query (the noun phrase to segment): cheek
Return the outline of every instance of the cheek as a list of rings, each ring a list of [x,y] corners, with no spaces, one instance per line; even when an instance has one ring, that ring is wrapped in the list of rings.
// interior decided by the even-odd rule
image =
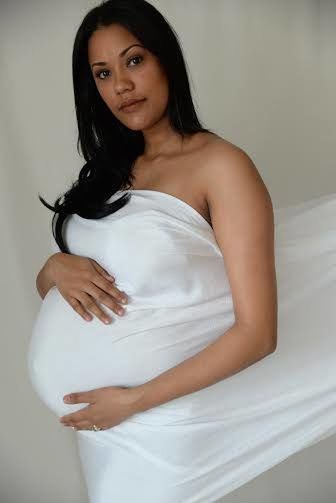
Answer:
[[[165,108],[166,108],[168,101],[169,96],[168,89],[161,81],[157,86],[153,88],[153,94],[149,96],[150,102],[151,100],[153,104],[158,113],[162,113]]]
[[[164,106],[167,102],[169,94],[168,82],[165,76],[158,70],[151,72],[151,75],[146,74],[146,80],[149,84],[144,88],[142,88],[143,93],[151,102],[156,103],[157,106]]]
[[[169,88],[168,83],[165,76],[159,74],[156,87],[156,92],[158,101],[160,102],[162,106],[166,106],[168,101],[169,95]]]
[[[139,94],[149,97],[153,94],[158,95],[167,94],[168,82],[167,78],[163,70],[159,65],[155,64],[148,64],[137,70],[134,74],[134,82]]]

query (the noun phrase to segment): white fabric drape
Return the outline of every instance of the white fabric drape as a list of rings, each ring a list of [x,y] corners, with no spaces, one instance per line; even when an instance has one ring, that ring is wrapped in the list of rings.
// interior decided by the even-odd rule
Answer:
[[[275,211],[276,262],[279,312],[278,343],[276,352],[238,373],[211,386],[134,415],[113,428],[97,432],[80,430],[77,439],[91,503],[106,503],[110,501],[161,503],[204,503],[216,501],[300,450],[336,433],[336,309],[336,193]],[[107,327],[97,320],[87,323],[66,303],[56,287],[52,288],[44,299],[34,325],[28,353],[29,373],[32,384],[42,401],[56,414],[63,415],[82,408],[84,404],[66,405],[61,398],[73,390],[84,391],[112,385],[133,387],[146,382],[199,352],[227,332],[235,320],[230,284],[222,254],[210,225],[196,210],[182,200],[164,192],[138,189],[131,191],[131,201],[115,213],[99,220],[88,220],[73,214],[66,225],[65,238],[72,253],[91,257],[117,278],[117,287],[128,293],[130,301],[125,315]]]

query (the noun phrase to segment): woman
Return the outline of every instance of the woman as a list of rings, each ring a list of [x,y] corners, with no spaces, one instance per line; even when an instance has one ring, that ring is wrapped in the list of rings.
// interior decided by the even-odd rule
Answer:
[[[250,157],[241,149],[201,126],[192,103],[185,65],[177,37],[163,16],[148,1],[118,0],[106,2],[88,12],[78,30],[73,50],[73,74],[79,140],[86,162],[75,184],[54,207],[39,199],[54,212],[53,229],[57,246],[37,277],[37,286],[43,301],[35,323],[29,351],[29,367],[32,383],[42,399],[65,425],[75,428],[90,502],[212,503],[292,454],[336,432],[334,356],[335,342],[335,317],[332,300],[335,296],[335,194],[273,212],[271,197]],[[117,314],[111,323],[102,323],[107,313],[102,304]],[[123,292],[127,299],[122,316],[117,315]]]

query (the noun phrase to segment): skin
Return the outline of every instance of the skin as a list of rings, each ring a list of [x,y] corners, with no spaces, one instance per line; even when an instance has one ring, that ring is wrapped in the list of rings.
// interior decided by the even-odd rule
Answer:
[[[143,158],[148,161],[153,161],[171,155],[179,150],[181,146],[181,138],[170,126],[165,112],[168,102],[168,82],[163,69],[155,55],[146,49],[137,46],[130,49],[122,57],[118,56],[124,49],[134,44],[142,43],[123,27],[119,25],[112,25],[98,30],[91,36],[88,45],[88,54],[89,62],[98,91],[111,112],[128,128],[133,130],[142,131],[145,141],[145,149]],[[141,99],[146,98],[145,106],[141,107],[136,113],[127,114],[118,108],[120,103],[127,99]],[[106,62],[108,65],[91,66],[98,62]],[[99,76],[95,75],[100,72]]]
[[[91,403],[88,407],[60,419],[63,424],[81,429],[91,429],[92,423],[109,429],[135,413],[203,388],[240,371],[275,350],[277,342],[277,291],[274,246],[274,213],[270,195],[254,163],[242,149],[218,136],[205,133],[198,133],[183,140],[171,127],[166,114],[168,99],[168,82],[157,58],[144,48],[133,47],[120,59],[119,54],[131,44],[141,43],[122,26],[112,25],[94,32],[89,42],[89,63],[106,62],[104,66],[94,66],[92,70],[99,93],[113,114],[130,129],[143,132],[145,143],[144,153],[136,160],[134,171],[136,180],[133,187],[170,193],[196,209],[209,223],[223,255],[232,293],[236,321],[226,335],[196,355],[141,386],[128,389],[112,386],[91,391],[71,394],[71,403]],[[119,109],[121,101],[131,98],[146,98],[145,104],[128,115]],[[143,58],[133,60],[136,55]]]

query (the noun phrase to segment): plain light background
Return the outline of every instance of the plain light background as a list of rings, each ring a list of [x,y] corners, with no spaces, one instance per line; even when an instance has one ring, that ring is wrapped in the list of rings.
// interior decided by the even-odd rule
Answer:
[[[52,213],[38,201],[38,192],[51,204],[75,180],[84,161],[76,151],[76,129],[71,70],[71,55],[75,33],[86,12],[99,2],[85,0],[7,0],[0,4],[0,115],[1,277],[1,325],[0,368],[1,398],[0,427],[0,503],[87,503],[87,497],[76,448],[75,432],[62,426],[36,395],[28,379],[26,357],[32,326],[41,302],[35,286],[36,276],[50,254]],[[204,125],[245,150],[254,161],[270,192],[275,207],[288,205],[335,191],[336,79],[336,0],[151,0],[153,4],[163,13],[179,35],[188,67],[192,90],[199,116]],[[335,462],[336,440],[334,436],[296,454],[224,498],[222,503],[333,503],[336,499]]]

